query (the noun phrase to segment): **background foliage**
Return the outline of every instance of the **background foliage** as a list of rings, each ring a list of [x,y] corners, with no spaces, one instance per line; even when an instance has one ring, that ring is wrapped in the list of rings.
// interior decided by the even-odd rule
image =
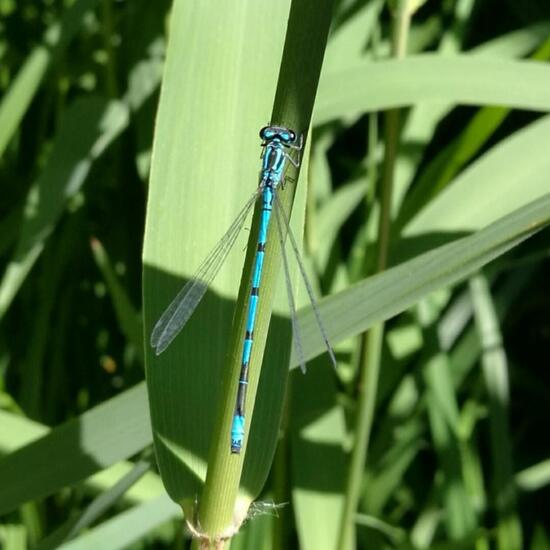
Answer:
[[[319,294],[332,296],[320,305],[340,362],[338,373],[329,370],[307,308],[301,314],[307,356],[313,358],[306,378],[292,371],[283,421],[285,429],[267,480],[233,546],[247,548],[345,548],[341,517],[356,492],[359,507],[352,506],[353,538],[359,548],[548,548],[550,459],[547,423],[548,373],[548,231],[538,231],[550,221],[549,175],[550,101],[550,9],[544,1],[426,1],[413,16],[404,60],[394,60],[391,45],[392,11],[381,1],[337,1],[313,118],[307,201],[303,174],[297,214],[305,212],[304,255]],[[156,469],[144,377],[141,280],[141,254],[154,123],[164,62],[171,3],[166,0],[0,0],[0,263],[0,541],[3,548],[65,548],[184,547],[189,544],[178,507],[169,500]],[[219,102],[209,108],[224,113],[232,97],[248,106],[228,115],[255,132],[234,133],[224,154],[240,160],[226,170],[245,173],[239,188],[228,185],[216,204],[197,170],[169,200],[181,201],[199,218],[217,208],[205,226],[170,240],[182,277],[203,257],[254,185],[258,151],[256,132],[270,114],[286,27],[287,2],[270,15],[246,3],[233,14],[231,48],[239,38],[252,63],[247,74],[229,70],[218,83],[224,60],[212,58],[197,78],[185,80],[172,92],[185,100],[173,119],[180,120],[209,93]],[[380,192],[386,154],[388,119],[374,112],[399,108],[388,270],[375,276]],[[208,353],[222,356],[244,254],[239,246],[216,290],[223,299],[224,316],[208,305],[194,330],[205,324],[216,343]],[[349,472],[350,457],[360,431],[361,391],[368,385],[374,421],[358,479]],[[181,149],[202,166],[214,163],[216,140],[206,131],[183,138]],[[196,477],[178,473],[179,487],[192,502],[204,481],[196,456],[181,459]],[[270,350],[289,352],[283,309],[276,309]],[[391,318],[385,326],[378,360],[366,349],[363,331]],[[204,58],[225,35],[211,31],[200,50],[182,49],[182,65],[193,65],[198,50]],[[379,384],[359,383],[367,361],[380,364]],[[215,29],[212,7],[205,1],[203,27]],[[211,357],[197,345],[196,366],[211,364]],[[267,473],[272,460],[269,450],[254,464]],[[165,281],[165,304],[178,281]],[[255,422],[274,429],[266,413]],[[199,388],[208,381],[197,367]],[[205,435],[202,413],[196,429]],[[215,128],[217,114],[203,128]]]

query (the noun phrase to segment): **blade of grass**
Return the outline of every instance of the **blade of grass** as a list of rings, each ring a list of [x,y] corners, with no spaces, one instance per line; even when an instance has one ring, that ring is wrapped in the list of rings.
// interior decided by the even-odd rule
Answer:
[[[284,26],[288,12],[288,3],[240,3],[238,9],[228,4],[222,10],[217,2],[190,3],[178,1],[174,6],[154,142],[144,248],[144,293],[145,339],[147,343],[153,325],[162,311],[221,236],[256,186],[259,148],[258,129],[268,121],[283,43],[280,28]],[[220,383],[229,336],[236,291],[242,267],[242,253],[229,256],[200,307],[180,335],[160,357],[154,357],[150,345],[146,347],[147,381],[158,463],[166,488],[173,500],[190,507],[188,518],[192,520],[196,497],[202,493],[216,415],[225,389]],[[242,250],[245,244],[244,235],[236,241],[234,250]],[[228,430],[225,451],[229,448]]]
[[[434,290],[456,283],[542,229],[550,223],[550,193],[511,213],[483,229],[471,235],[434,249],[398,266],[364,280],[339,293],[323,299],[319,303],[320,312],[325,322],[330,340],[335,343],[361,333],[377,321],[386,320],[409,307],[421,298]],[[299,319],[302,330],[305,360],[323,352],[322,340],[317,336],[314,315],[309,309],[299,311]],[[297,360],[293,357],[291,361],[292,366],[297,366]]]
[[[91,548],[107,548],[114,550],[127,548],[144,537],[151,531],[163,524],[178,517],[180,510],[167,496],[163,495],[154,500],[135,507],[116,516],[91,529],[81,536],[59,547],[64,550],[87,550]]]
[[[472,534],[477,527],[475,509],[466,489],[462,469],[458,423],[459,413],[457,398],[452,381],[448,355],[441,352],[433,317],[429,309],[429,303],[427,299],[419,305],[419,319],[424,328],[425,340],[424,353],[420,360],[427,389],[427,409],[433,443],[437,453],[439,464],[439,469],[443,472],[442,481],[438,489],[444,510],[444,518],[447,534],[451,541],[460,540]]]
[[[128,124],[128,109],[121,103],[108,101],[95,97],[76,100],[66,112],[57,134],[54,147],[48,163],[41,175],[28,194],[17,247],[4,273],[0,286],[0,319],[4,316],[26,277],[44,248],[46,240],[52,232],[59,220],[69,199],[79,191],[95,161]]]
[[[499,36],[473,48],[469,53],[488,56],[499,57],[522,57],[528,54],[548,38],[550,31],[550,21],[542,21]]]
[[[5,149],[20,123],[37,91],[44,76],[50,66],[69,44],[79,30],[84,18],[88,12],[96,6],[99,0],[77,0],[71,7],[67,9],[60,23],[56,23],[50,26],[45,35],[43,43],[35,48],[19,71],[11,86],[0,104],[0,158],[4,153]]]
[[[436,233],[471,231],[483,227],[523,205],[539,199],[547,192],[548,188],[546,175],[550,169],[550,161],[545,144],[550,134],[550,116],[545,116],[522,129],[515,132],[508,138],[499,143],[463,172],[434,199],[429,202],[404,228],[402,234],[407,237],[411,237],[431,232]]]
[[[414,410],[412,418],[392,418],[393,422],[389,426],[395,429],[396,421],[399,421],[399,429],[385,454],[379,458],[371,452],[366,471],[364,487],[362,498],[362,504],[367,512],[378,517],[382,515],[384,507],[403,483],[408,470],[417,458],[419,452],[424,446],[425,428],[424,423],[420,421],[418,412]],[[388,422],[383,419],[384,427],[388,427]],[[373,438],[373,452],[377,441]]]
[[[510,109],[499,107],[485,107],[478,112],[454,141],[441,151],[429,164],[424,170],[404,204],[404,208],[399,213],[399,217],[396,221],[396,227],[402,227],[420,210],[422,206],[428,204],[433,197],[444,188],[466,163],[472,159],[495,133],[502,124],[510,112]],[[531,58],[542,61],[550,57],[550,40],[546,40]]]
[[[292,500],[300,549],[313,550],[320,548],[336,548],[339,519],[342,511],[345,474],[347,469],[346,455],[344,449],[346,434],[344,410],[336,400],[336,383],[333,373],[326,367],[326,361],[317,360],[319,367],[312,365],[310,370],[315,370],[316,377],[314,382],[298,373],[293,374],[292,386],[290,452],[292,488]]]
[[[120,329],[126,337],[128,343],[132,345],[142,362],[144,361],[143,350],[143,330],[140,314],[136,312],[125,290],[119,281],[111,263],[109,256],[100,242],[96,239],[92,239],[91,246],[95,261],[105,280],[110,293]]]
[[[74,244],[76,232],[74,219],[69,219],[66,227],[59,237],[46,252],[42,266],[41,276],[35,299],[37,304],[32,325],[28,327],[29,339],[34,345],[28,346],[22,365],[21,386],[19,394],[19,403],[29,417],[41,419],[44,411],[44,386],[45,362],[49,340],[49,328],[56,303],[57,291],[61,283],[62,275],[67,267],[71,249]]]
[[[317,231],[316,239],[319,244],[318,249],[316,253],[318,257],[317,262],[320,266],[320,271],[324,272],[323,268],[328,261],[330,252],[342,226],[359,204],[365,196],[367,188],[365,180],[362,176],[358,181],[352,182],[338,189],[332,195],[323,205],[316,214],[319,220]]]
[[[8,524],[0,525],[0,543],[2,543],[3,547],[13,550],[26,550],[28,547],[28,542],[27,533],[24,525],[6,523]]]
[[[428,54],[424,54],[401,60],[358,63],[356,67],[326,76],[320,84],[319,94],[315,112],[315,124],[322,124],[341,117],[360,114],[365,112],[412,105],[418,103],[443,101],[449,103],[468,105],[498,105],[512,108],[539,111],[550,111],[550,99],[546,91],[550,86],[550,77],[545,64],[531,61],[516,61],[487,58],[483,56],[454,56],[450,57]]]
[[[343,59],[348,63],[352,60],[359,60],[367,54],[367,47],[370,38],[378,22],[378,19],[383,7],[383,0],[375,0],[364,4],[360,11],[337,27],[330,35],[323,64],[322,73],[327,74],[338,70],[341,66]]]
[[[45,436],[51,432],[50,428],[24,417],[0,410],[0,422],[2,426],[0,441],[0,457],[9,454]],[[103,491],[110,487],[129,472],[133,466],[131,462],[119,462],[83,481],[85,487],[91,494]],[[132,504],[139,503],[155,498],[165,491],[157,474],[149,472],[135,486],[131,488],[125,496],[125,500]],[[101,412],[93,408],[89,413],[90,417]],[[142,401],[142,406],[146,406],[144,392],[141,397]],[[25,453],[34,451],[30,448]]]
[[[22,215],[20,209],[14,209],[0,220],[0,255],[3,255],[16,240]]]
[[[489,416],[491,441],[494,503],[497,515],[497,547],[502,550],[509,550],[522,547],[522,539],[521,524],[518,516],[512,457],[512,446],[509,436],[509,426],[508,417],[510,396],[508,370],[506,356],[502,343],[502,338],[492,297],[486,278],[480,274],[470,280],[470,287],[476,323],[482,350],[482,363],[485,382],[489,400]]]
[[[546,486],[550,485],[550,459],[546,459],[519,472],[515,475],[517,486],[523,491],[536,491]]]
[[[141,384],[118,397],[107,401],[80,416],[54,429],[50,433],[1,459],[0,464],[0,484],[3,488],[0,494],[0,514],[9,511],[28,500],[40,498],[64,487],[75,483],[123,459],[127,458],[144,449],[152,440],[145,395],[145,386]],[[48,456],[48,460],[44,461],[44,456]]]
[[[143,460],[135,464],[130,471],[126,474],[115,484],[106,491],[102,493],[91,502],[81,514],[74,518],[70,519],[38,544],[34,550],[53,550],[60,547],[61,544],[75,538],[79,532],[88,527],[104,514],[111,507],[120,500],[125,493],[147,473],[151,465],[148,461]]]

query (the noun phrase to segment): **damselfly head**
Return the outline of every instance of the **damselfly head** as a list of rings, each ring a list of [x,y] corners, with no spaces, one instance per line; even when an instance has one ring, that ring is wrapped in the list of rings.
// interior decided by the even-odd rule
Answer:
[[[296,134],[294,131],[282,126],[265,126],[260,131],[260,138],[264,141],[268,142],[272,141],[276,139],[280,140],[283,144],[288,145],[296,143]]]

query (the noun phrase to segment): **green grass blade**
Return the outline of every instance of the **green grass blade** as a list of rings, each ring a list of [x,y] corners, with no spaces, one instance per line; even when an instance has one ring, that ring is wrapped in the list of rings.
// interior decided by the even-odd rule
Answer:
[[[257,185],[259,146],[258,129],[269,120],[282,48],[289,3],[241,3],[239,9],[228,5],[224,9],[212,2],[194,4],[175,2],[171,31],[155,136],[144,248],[144,308],[147,343],[153,325],[165,307],[221,236]],[[162,356],[154,359],[148,345],[147,377],[158,462],[168,492],[177,503],[186,500],[192,506],[196,495],[202,492],[216,409],[222,395],[219,383],[224,366],[224,353],[228,345],[233,307],[242,266],[242,253],[230,255],[205,299],[182,333]],[[246,241],[244,233],[234,246],[235,251],[243,250]]]
[[[0,420],[2,424],[2,431],[0,435],[0,456],[6,455],[16,450],[45,435],[49,432],[49,428],[39,423],[18,415],[2,410],[0,410]]]
[[[550,222],[550,195],[547,194],[536,201],[515,211],[476,233],[430,251],[385,272],[362,281],[339,293],[324,299],[318,304],[332,343],[336,343],[364,331],[377,321],[385,320],[403,311],[434,290],[456,283],[537,232]],[[303,336],[304,352],[306,359],[324,352],[322,341],[317,334],[317,329],[313,313],[310,309],[302,310],[299,315]],[[292,366],[297,366],[297,360],[293,357],[291,361]]]
[[[19,403],[26,414],[32,418],[37,418],[44,409],[44,405],[47,398],[44,391],[48,381],[44,379],[48,357],[47,353],[49,341],[49,329],[53,313],[57,305],[56,300],[64,273],[68,266],[70,252],[75,243],[75,219],[70,219],[58,238],[46,252],[41,267],[37,302],[33,317],[33,323],[28,326],[28,340],[33,344],[28,346],[21,365],[22,369],[22,374]]]
[[[135,507],[114,517],[95,527],[83,535],[74,540],[60,546],[59,548],[65,550],[87,550],[91,548],[109,548],[109,550],[121,550],[128,547],[143,538],[150,532],[164,523],[175,518],[181,513],[179,509],[167,496],[164,495],[154,500]]]
[[[516,482],[518,487],[523,491],[536,491],[546,486],[550,485],[550,459],[546,459],[521,471],[516,474]]]
[[[366,179],[362,178],[358,181],[352,182],[334,192],[324,203],[317,213],[315,214],[319,221],[317,229],[316,241],[318,244],[316,252],[318,265],[325,266],[327,262],[335,240],[336,240],[342,226],[364,198],[367,191]]]
[[[18,230],[22,215],[20,209],[14,209],[6,215],[0,220],[0,254],[3,255],[9,248],[17,238]]]
[[[315,381],[310,380],[310,375],[302,376],[300,372],[295,374],[290,387],[291,395],[291,459],[292,499],[300,549],[336,548],[338,528],[343,506],[343,494],[347,469],[346,456],[343,447],[346,437],[346,426],[342,407],[336,401],[336,388],[333,374],[328,368],[316,368],[312,366],[311,371],[315,368]]]
[[[402,225],[407,220],[422,206],[428,202],[427,198],[435,195],[434,188],[441,187],[441,178],[454,176],[457,170],[479,147],[486,137],[478,135],[480,127],[483,134],[492,134],[493,130],[510,110],[499,107],[488,107],[480,111],[469,124],[466,132],[461,132],[455,141],[441,151],[422,172],[420,179],[412,190],[412,196],[408,196],[405,205],[406,211],[400,210],[397,224]],[[405,122],[402,139],[405,144],[415,144],[415,148],[398,159],[396,186],[399,192],[396,198],[396,203],[401,203],[403,193],[408,189],[425,152],[425,148],[435,135],[437,125],[455,108],[453,104],[421,104],[415,106]],[[529,53],[545,39],[550,29],[550,23],[536,24],[531,28],[507,34],[482,44],[469,51],[470,54],[498,57],[518,58]],[[444,54],[450,54],[447,41]],[[479,143],[472,145],[468,137]],[[438,179],[439,183],[433,184],[434,178]]]
[[[521,206],[540,199],[548,191],[547,174],[550,169],[550,161],[545,143],[550,133],[550,116],[545,116],[499,143],[461,174],[419,212],[403,230],[403,235],[409,237],[431,233],[449,233],[476,230],[491,223]]]
[[[242,531],[231,541],[231,550],[248,550],[252,549],[259,550],[278,550],[273,541],[273,534],[280,520],[279,514],[276,509],[270,512],[268,507],[268,511],[253,516],[253,521],[248,522],[246,529]]]
[[[66,12],[61,22],[52,25],[46,33],[43,43],[35,48],[19,71],[14,81],[0,104],[0,157],[2,157],[6,147],[18,127],[30,104],[37,92],[44,75],[57,55],[59,55],[70,42],[78,31],[87,12],[95,7],[99,0],[77,0]]]
[[[424,427],[416,414],[409,422],[401,423],[398,434],[389,451],[377,461],[371,458],[365,477],[365,490],[362,500],[364,507],[368,512],[377,516],[381,516],[384,507],[403,483],[408,470],[414,462],[423,446]]]
[[[434,326],[426,326],[425,331],[427,340],[425,349],[430,350],[421,361],[424,365],[423,372],[427,388],[427,408],[433,443],[438,456],[439,468],[443,473],[441,486],[439,490],[444,512],[444,519],[449,540],[459,540],[471,534],[477,527],[476,515],[473,502],[468,494],[464,478],[458,427],[459,412],[456,393],[453,386],[448,356],[440,351]]]
[[[59,547],[62,543],[75,538],[78,533],[87,528],[104,514],[107,510],[118,502],[122,497],[150,468],[150,463],[146,461],[140,461],[133,466],[133,468],[111,487],[93,500],[79,516],[70,519],[37,545],[34,550],[53,550]]]
[[[17,247],[7,267],[0,284],[0,319],[4,316],[29,272],[44,248],[46,240],[52,232],[66,206],[68,200],[80,190],[94,162],[128,124],[128,108],[120,102],[108,102],[99,98],[78,99],[66,112],[57,134],[55,144],[48,163],[38,180],[32,187],[28,194]]]
[[[366,46],[369,42],[378,22],[379,17],[383,7],[383,0],[374,0],[365,4],[354,17],[350,18],[337,27],[330,35],[323,64],[322,73],[328,74],[341,68],[343,60],[347,63],[359,60],[367,54],[367,50]]]
[[[24,525],[7,523],[0,526],[0,542],[3,548],[10,550],[27,550],[28,546],[28,542],[27,533]]]
[[[510,397],[508,367],[505,352],[502,345],[502,337],[493,301],[486,278],[480,274],[470,280],[470,287],[479,337],[482,349],[482,361],[484,377],[489,401],[489,412],[492,458],[492,485],[497,516],[497,535],[498,549],[509,550],[522,547],[522,538],[521,526],[517,510],[512,455],[512,443],[509,437],[509,405]]]
[[[0,456],[6,455],[17,450],[46,435],[51,431],[48,427],[24,417],[0,410],[0,423],[2,427],[0,439]],[[133,464],[129,462],[119,462],[95,474],[84,481],[84,486],[89,489],[89,493],[96,493],[105,490],[113,485],[132,469]],[[164,493],[164,489],[158,475],[149,471],[144,477],[125,494],[124,500],[133,504],[140,503],[157,497]],[[103,413],[97,409],[93,409],[89,412],[90,416]],[[141,406],[146,406],[145,392],[141,396]],[[125,400],[123,396],[114,399]]]
[[[502,35],[473,48],[469,53],[497,57],[521,57],[527,55],[542,42],[547,39],[550,33],[550,21],[542,21]]]
[[[356,67],[328,75],[321,81],[315,113],[315,124],[322,124],[341,117],[360,114],[369,111],[408,106],[416,103],[441,102],[469,105],[497,105],[536,111],[550,111],[550,98],[546,91],[550,86],[550,76],[545,64],[531,61],[515,61],[487,58],[483,56],[444,56],[425,54],[397,61],[361,62]]]
[[[114,270],[108,255],[101,243],[96,239],[92,239],[91,246],[95,261],[105,280],[113,302],[113,305],[120,329],[125,336],[129,344],[131,344],[143,363],[144,359],[143,354],[143,330],[140,314],[136,311],[131,302],[128,295],[120,282]]]
[[[502,124],[510,112],[510,109],[499,107],[486,107],[478,112],[472,119],[454,142],[442,150],[423,172],[412,192],[407,198],[405,205],[405,210],[400,212],[398,224],[402,225],[423,205],[427,204],[459,171],[469,161],[477,154],[490,138]],[[550,57],[550,40],[548,40],[533,54],[532,59],[543,61]]]
[[[169,275],[189,276],[199,261],[214,244],[256,185],[259,153],[258,130],[269,119],[288,12],[288,4],[244,3],[238,11],[233,6],[214,10],[206,4],[192,6],[180,1],[175,7],[155,139],[145,245],[144,297],[147,335],[157,317],[181,284],[181,279]],[[241,458],[229,456],[229,429],[223,431],[215,421],[217,407],[227,410],[221,399],[227,394],[233,395],[237,379],[222,359],[228,342],[229,324],[240,261],[231,257],[213,287],[224,298],[217,301],[208,296],[182,334],[165,354],[155,361],[148,360],[148,382],[159,464],[169,493],[178,503],[186,498],[190,505],[202,488],[211,439],[223,446],[223,454],[232,459],[229,489],[233,493],[242,467]],[[308,129],[312,102],[311,85],[304,85],[311,105],[304,105],[301,87],[288,88],[275,102],[278,107],[271,120],[288,124],[303,133]],[[270,433],[268,445],[263,435],[254,445],[262,454],[244,474],[243,483],[246,493],[237,518],[246,513],[251,497],[260,490],[268,470],[277,434]],[[264,290],[259,315],[252,361],[258,364],[268,326],[269,290]],[[273,397],[281,407],[286,369],[283,359],[274,373],[276,390]],[[309,43],[299,42],[293,49],[315,69]],[[265,266],[264,282],[274,281],[275,264]],[[249,412],[254,398],[257,370],[249,385]],[[224,376],[231,376],[230,386],[218,385],[223,367]],[[180,107],[186,89],[195,102]],[[218,523],[227,524],[227,514],[215,514]],[[292,86],[295,74],[288,74],[281,78]],[[209,474],[216,478],[217,467],[210,462]],[[213,430],[227,434],[224,439],[212,435]],[[243,305],[246,292],[242,286],[239,303]],[[194,63],[194,54],[209,63]],[[210,529],[209,520],[201,515],[202,524]],[[303,79],[312,71],[309,67],[300,75]],[[223,504],[224,498],[217,492],[216,501]],[[296,40],[303,40],[302,32],[295,32]],[[220,468],[225,476],[227,463],[222,463]],[[241,345],[239,329],[234,341]],[[222,33],[226,39],[222,42],[216,39]],[[211,457],[221,456],[212,448]],[[292,66],[293,72],[303,68]],[[235,248],[242,248],[242,239]]]
[[[130,457],[150,444],[152,438],[146,401],[144,385],[141,384],[121,395],[103,403],[80,416],[54,429],[50,433],[1,459],[0,464],[0,485],[3,489],[0,495],[0,513],[10,511],[28,500],[40,498],[64,487],[75,483],[119,461]]]

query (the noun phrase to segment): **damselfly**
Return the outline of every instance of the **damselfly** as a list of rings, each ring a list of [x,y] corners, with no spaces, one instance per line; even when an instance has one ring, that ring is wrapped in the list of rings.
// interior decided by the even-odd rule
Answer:
[[[240,453],[244,441],[246,392],[249,376],[249,368],[267,238],[268,230],[272,212],[274,212],[283,261],[295,349],[301,368],[305,372],[305,364],[289,273],[289,268],[284,245],[284,235],[288,234],[321,334],[332,362],[336,366],[335,357],[322,324],[311,286],[299,256],[297,244],[289,225],[288,217],[278,198],[278,187],[284,188],[285,170],[288,162],[299,168],[303,141],[302,137],[298,138],[295,132],[285,127],[270,125],[260,129],[263,151],[259,185],[222,238],[200,266],[195,274],[179,292],[156,323],[151,336],[151,344],[158,355],[166,349],[186,323],[204,296],[207,289],[223,264],[257,199],[261,196],[262,206],[256,254],[254,264],[251,293],[248,302],[246,329],[243,345],[241,368],[231,433],[231,453]],[[296,159],[291,155],[292,150],[297,153]]]

